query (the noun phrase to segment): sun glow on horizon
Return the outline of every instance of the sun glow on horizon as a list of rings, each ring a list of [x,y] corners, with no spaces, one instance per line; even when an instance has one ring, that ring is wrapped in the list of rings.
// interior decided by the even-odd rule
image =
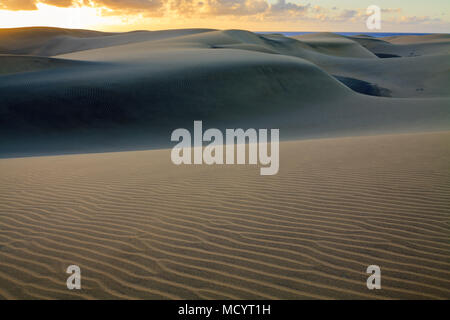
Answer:
[[[172,29],[188,27],[210,27],[211,20],[193,21],[188,21],[184,18],[175,16],[162,18],[160,17],[147,17],[142,14],[117,15],[113,10],[103,7],[91,7],[78,4],[71,7],[60,7],[49,5],[42,3],[36,3],[37,10],[12,10],[0,9],[0,28],[42,27],[53,27],[75,29],[86,29],[111,32],[119,32],[146,29]],[[230,22],[227,19],[223,22]]]
[[[33,6],[27,9],[22,0],[7,0],[0,8],[0,28],[11,28],[41,26],[118,32],[138,30],[153,30],[195,28],[234,29],[243,29],[251,31],[270,31],[274,32],[295,31],[366,32],[366,7],[358,2],[350,3],[336,7],[332,0],[317,0],[321,5],[311,5],[305,0],[236,0],[231,2],[215,0],[208,2],[200,0],[185,1],[169,0],[148,0],[148,4],[155,2],[156,7],[139,7],[147,2],[119,0],[110,1],[94,0],[70,0],[65,8],[39,2],[44,0],[30,0]],[[437,32],[448,33],[450,29],[449,5],[447,1],[434,6],[404,5],[393,9],[390,0],[379,0],[383,5],[382,29],[378,32]],[[8,3],[17,5],[8,7]]]
[[[84,6],[78,6],[62,8],[41,3],[36,3],[37,10],[30,11],[22,10],[16,11],[0,10],[0,28],[9,28],[24,27],[41,26],[67,28],[78,29],[100,29],[105,25],[122,23],[122,18],[115,16],[108,16],[102,15],[102,11],[105,12],[106,8],[96,8]]]

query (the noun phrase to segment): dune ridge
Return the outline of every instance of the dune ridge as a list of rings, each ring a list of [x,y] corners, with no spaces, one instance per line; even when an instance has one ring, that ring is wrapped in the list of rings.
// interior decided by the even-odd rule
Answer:
[[[32,27],[28,28],[15,28],[11,29],[5,28],[0,29],[0,54],[16,54],[46,56],[52,56],[65,53],[113,46],[136,42],[175,37],[182,35],[209,31],[212,29],[190,29],[174,30],[152,31],[134,31],[122,33],[113,33],[85,30],[39,27]]]

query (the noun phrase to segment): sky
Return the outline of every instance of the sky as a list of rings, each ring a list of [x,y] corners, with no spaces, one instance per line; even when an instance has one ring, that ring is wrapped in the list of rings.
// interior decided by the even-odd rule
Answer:
[[[154,30],[188,28],[243,29],[254,31],[320,31],[343,32],[375,32],[450,33],[450,0],[312,0],[308,1],[298,0],[0,0],[0,28],[6,28],[30,26],[45,26],[90,29],[105,31]],[[375,5],[381,9],[381,30],[368,30],[366,24],[368,16],[367,7]]]

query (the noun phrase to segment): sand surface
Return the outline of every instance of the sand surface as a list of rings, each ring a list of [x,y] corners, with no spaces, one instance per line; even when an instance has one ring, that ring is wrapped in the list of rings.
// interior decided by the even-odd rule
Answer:
[[[365,36],[345,37],[328,32],[291,37],[238,30],[189,29],[117,33],[49,28],[0,29],[0,242],[0,298],[12,299],[55,298],[142,298],[187,299],[214,298],[369,299],[373,298],[450,299],[450,37],[444,34],[379,38]],[[176,166],[170,161],[171,131],[181,127],[192,130],[193,120],[202,120],[205,128],[280,128],[280,172],[274,176],[260,176],[257,166]],[[82,269],[82,291],[69,291],[66,287],[66,268],[74,263]],[[382,290],[367,290],[365,272],[368,265],[380,265],[382,272]]]
[[[450,132],[309,140],[280,143],[280,173],[275,176],[260,176],[257,166],[173,166],[168,150],[58,156],[0,160],[0,298],[240,298],[255,299],[278,298],[344,298],[348,299],[387,298],[450,298],[450,166]],[[65,268],[73,263],[82,268],[83,290],[69,292],[65,287]],[[380,265],[382,272],[382,291],[366,289],[366,267],[371,264]]]

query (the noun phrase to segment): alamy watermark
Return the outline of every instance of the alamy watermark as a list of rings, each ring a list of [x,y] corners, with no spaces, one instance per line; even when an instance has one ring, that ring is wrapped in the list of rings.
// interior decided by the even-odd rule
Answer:
[[[209,165],[216,164],[246,164],[247,155],[246,151],[248,148],[248,164],[259,164],[264,167],[260,168],[260,175],[276,175],[279,169],[279,129],[270,129],[270,144],[268,141],[268,129],[261,129],[257,130],[252,128],[246,130],[240,129],[226,129],[224,142],[224,136],[221,130],[215,128],[211,128],[203,132],[202,125],[202,121],[194,121],[194,125],[193,144],[191,132],[184,128],[179,128],[173,131],[171,136],[171,140],[180,142],[172,148],[171,157],[172,162],[177,165],[186,164],[205,164]],[[203,147],[203,142],[211,142],[205,147]]]
[[[366,25],[369,30],[380,30],[381,28],[381,8],[378,6],[374,5],[370,5],[366,10],[366,15],[367,13],[368,17],[366,21]]]
[[[366,272],[367,273],[371,274],[367,279],[366,284],[368,289],[370,290],[377,289],[381,289],[381,270],[379,266],[375,265],[371,265],[367,267]]]
[[[71,274],[67,279],[66,281],[66,285],[69,290],[71,290],[75,289],[80,290],[81,288],[81,270],[79,266],[75,265],[71,265],[66,269],[66,273]]]

